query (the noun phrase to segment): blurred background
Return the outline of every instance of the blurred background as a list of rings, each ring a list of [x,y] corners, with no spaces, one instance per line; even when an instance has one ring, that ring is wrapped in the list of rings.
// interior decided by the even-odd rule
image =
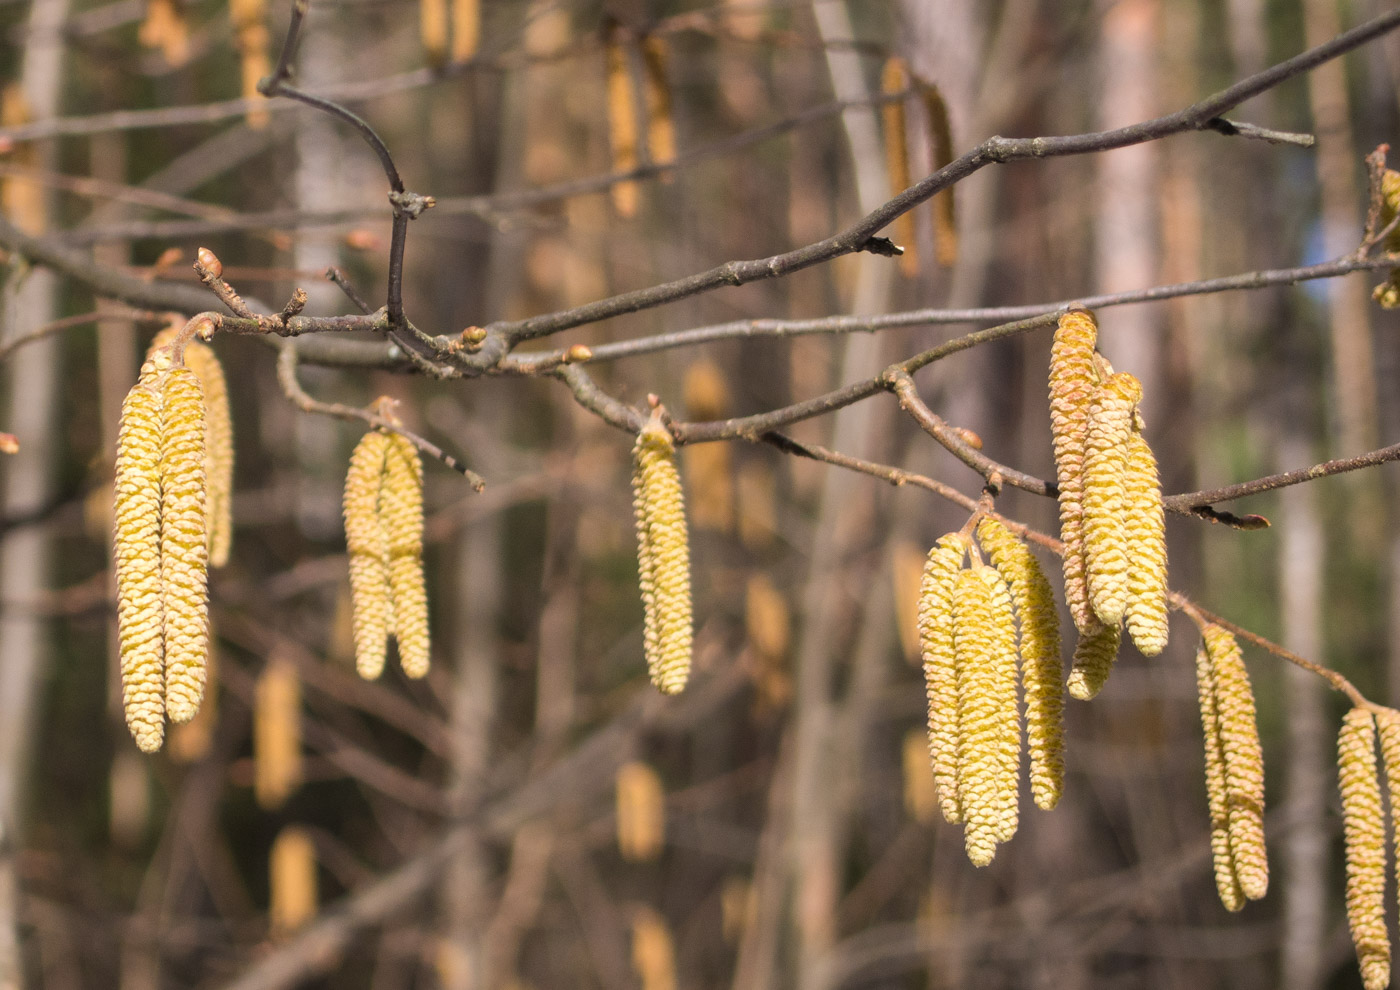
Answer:
[[[1024,804],[1019,835],[978,871],[934,810],[912,608],[923,553],[967,513],[930,495],[739,442],[683,449],[694,568],[697,670],[685,695],[663,700],[645,681],[629,480],[631,439],[583,411],[556,381],[509,378],[454,382],[307,366],[301,382],[315,398],[361,405],[389,393],[408,423],[486,476],[484,494],[432,461],[425,472],[434,669],[425,681],[355,678],[339,492],[358,427],[298,412],[277,387],[272,350],[244,337],[214,342],[230,379],[237,457],[233,561],[211,577],[215,672],[203,711],[152,758],[137,753],[119,709],[108,537],[116,415],[158,321],[9,256],[3,274],[1,426],[22,443],[0,470],[0,985],[35,987],[640,988],[1359,987],[1344,915],[1333,741],[1342,707],[1320,680],[1248,647],[1267,755],[1272,892],[1235,917],[1220,907],[1212,880],[1191,625],[1174,615],[1171,647],[1149,663],[1128,647],[1099,699],[1068,703],[1067,794],[1053,813]],[[991,135],[1065,134],[1119,126],[1175,110],[1384,10],[1383,0],[1001,0],[615,0],[313,0],[296,82],[346,100],[381,132],[410,188],[439,199],[408,236],[406,312],[431,334],[550,311],[823,238],[889,198],[898,105],[912,178]],[[239,101],[276,58],[290,9],[282,0],[0,0],[0,180],[6,218],[106,265],[191,284],[195,247],[213,248],[233,286],[274,310],[300,285],[319,315],[354,309],[321,275],[333,264],[377,307],[384,293],[389,213],[379,163],[348,127],[289,102]],[[901,261],[864,255],[573,331],[546,343],[595,344],[740,319],[1032,303],[1321,261],[1355,250],[1367,206],[1363,156],[1395,134],[1400,112],[1400,37],[1388,37],[1244,104],[1236,118],[1319,136],[1311,150],[1197,133],[1099,155],[986,168],[888,234],[909,249]],[[1360,452],[1400,438],[1397,319],[1369,302],[1373,274],[1101,311],[1101,349],[1145,384],[1144,414],[1168,492],[1193,491]],[[1344,673],[1380,703],[1400,691],[1396,469],[1390,465],[1236,503],[1274,522],[1257,533],[1170,518],[1171,585],[1204,606]],[[601,385],[628,404],[654,393],[685,418],[711,419],[771,409],[864,376],[974,325],[722,343],[593,366]],[[1053,477],[1046,406],[1049,329],[959,354],[919,373],[923,398],[1002,462]],[[930,474],[975,497],[981,483],[880,397],[791,429],[796,438]],[[997,508],[1053,533],[1055,505],[1012,489]],[[15,339],[70,316],[75,325],[16,348]],[[623,183],[613,173],[674,160],[674,167]]]

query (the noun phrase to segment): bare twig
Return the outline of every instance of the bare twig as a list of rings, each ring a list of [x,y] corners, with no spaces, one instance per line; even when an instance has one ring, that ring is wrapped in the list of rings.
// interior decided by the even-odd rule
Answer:
[[[1229,501],[1272,490],[1373,466],[1400,459],[1400,444],[1394,444],[1352,457],[1326,461],[1309,467],[1281,473],[1216,489],[1166,496],[1163,501],[1166,507],[1175,512],[1194,512],[1201,507],[1218,502]]]
[[[326,270],[324,277],[340,288],[349,300],[359,309],[362,314],[369,314],[373,308],[363,298],[350,282],[344,272],[334,266]]]
[[[238,293],[222,278],[222,265],[217,257],[208,248],[199,248],[193,267],[203,283],[237,316],[250,320],[257,320],[255,316]]]
[[[128,310],[112,309],[87,312],[57,319],[11,337],[0,344],[0,361],[6,359],[18,348],[58,332],[85,325],[110,320],[127,320],[145,322],[162,321],[165,315],[149,310]]]
[[[1209,128],[1222,134],[1266,141],[1268,143],[1289,145],[1301,147],[1312,147],[1316,142],[1316,137],[1310,133],[1287,132],[1263,127],[1245,122],[1231,121],[1220,116],[1206,123]]]
[[[278,378],[285,395],[303,411],[322,414],[344,419],[358,419],[373,427],[404,436],[424,453],[463,475],[477,492],[485,488],[484,479],[433,443],[385,417],[368,410],[336,403],[325,403],[314,399],[303,390],[296,376],[297,360],[297,346],[290,342],[284,342],[278,364]]]

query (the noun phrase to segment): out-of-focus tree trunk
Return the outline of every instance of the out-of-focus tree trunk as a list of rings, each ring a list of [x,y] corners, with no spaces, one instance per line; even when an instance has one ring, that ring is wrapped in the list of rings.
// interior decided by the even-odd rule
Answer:
[[[23,833],[25,785],[28,773],[39,670],[44,653],[43,620],[35,616],[33,602],[47,584],[50,541],[41,524],[13,529],[0,545],[0,949],[0,988],[18,987],[24,983],[17,926],[19,900],[15,861]],[[4,513],[11,517],[27,515],[41,508],[49,494],[49,471],[55,439],[52,421],[58,379],[59,341],[49,338],[19,350],[10,363],[9,400],[4,429],[19,436],[21,447],[3,466]],[[35,0],[30,9],[20,88],[30,116],[44,120],[57,115],[61,96],[63,46],[59,31],[68,10],[68,0]],[[45,270],[30,272],[11,298],[5,322],[6,335],[24,332],[55,318],[55,276]],[[48,196],[35,189],[36,216],[14,218],[32,230],[44,225]],[[38,165],[51,169],[56,161],[52,145],[41,149]]]
[[[1350,122],[1350,107],[1344,62],[1338,59],[1319,66],[1307,76],[1309,98],[1317,139],[1315,162],[1321,194],[1322,247],[1327,258],[1341,257],[1355,250],[1361,236],[1363,199],[1357,179],[1360,160]],[[1352,455],[1374,447],[1377,429],[1377,390],[1373,360],[1367,279],[1354,276],[1330,280],[1326,283],[1331,333],[1333,383],[1331,401],[1336,410],[1335,437],[1341,454]],[[1304,0],[1305,44],[1314,47],[1341,32],[1337,0]]]
[[[1328,834],[1324,826],[1331,780],[1329,769],[1330,741],[1323,696],[1325,685],[1308,672],[1288,664],[1284,669],[1287,719],[1287,762],[1285,818],[1291,823],[1283,844],[1282,986],[1287,990],[1313,990],[1320,985],[1326,966]],[[1324,535],[1312,486],[1297,486],[1281,492],[1279,580],[1285,647],[1307,657],[1324,657],[1322,631]],[[1279,444],[1280,467],[1311,462],[1311,446],[1295,434]]]
[[[1159,270],[1157,199],[1150,191],[1157,189],[1159,147],[1150,143],[1108,152],[1098,157],[1099,189],[1094,225],[1096,256],[1096,291],[1109,292],[1153,286]],[[1159,13],[1157,0],[1120,0],[1103,17],[1099,48],[1100,98],[1096,129],[1110,129],[1149,119],[1158,112],[1156,69]],[[1161,392],[1161,335],[1157,311],[1144,307],[1127,307],[1114,311],[1099,339],[1102,348],[1119,370],[1130,371],[1143,382],[1143,413],[1151,425],[1154,411],[1166,402]]]

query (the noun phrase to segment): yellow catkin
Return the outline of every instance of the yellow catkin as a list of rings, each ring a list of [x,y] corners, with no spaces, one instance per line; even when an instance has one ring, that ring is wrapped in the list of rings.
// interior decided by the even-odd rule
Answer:
[[[1388,986],[1390,974],[1390,945],[1385,916],[1386,854],[1383,811],[1375,748],[1375,731],[1372,714],[1364,708],[1352,708],[1345,717],[1338,738],[1339,785],[1342,802],[1346,866],[1346,910],[1351,933],[1366,990],[1380,990]]]
[[[439,66],[444,62],[447,55],[449,14],[446,0],[419,0],[419,15],[420,39],[423,46],[426,59],[430,65]]]
[[[1068,693],[1077,700],[1089,701],[1097,695],[1108,678],[1116,658],[1121,636],[1119,628],[1100,626],[1095,632],[1080,635],[1072,658],[1071,669],[1067,682]]]
[[[1382,173],[1381,182],[1382,205],[1379,218],[1379,227],[1383,228],[1391,223],[1400,212],[1400,172],[1387,169]],[[1400,269],[1392,269],[1388,280],[1375,287],[1372,297],[1384,308],[1389,309],[1400,308]],[[1390,253],[1400,252],[1400,228],[1387,236],[1385,240],[1385,249]]]
[[[184,363],[199,379],[204,397],[206,429],[205,443],[208,522],[207,527],[210,567],[223,567],[229,559],[232,534],[232,498],[234,455],[232,426],[226,378],[221,364],[212,348],[197,341],[188,342],[184,351]],[[182,326],[182,322],[160,332],[151,342],[148,360],[155,350],[172,342]]]
[[[1230,848],[1241,890],[1248,900],[1261,899],[1267,891],[1269,875],[1263,824],[1265,791],[1263,756],[1257,728],[1254,698],[1239,646],[1232,633],[1220,626],[1208,625],[1203,633],[1212,673],[1227,795]]]
[[[269,927],[274,937],[286,936],[299,928],[315,916],[317,904],[316,850],[310,835],[301,827],[289,826],[282,830],[274,841],[269,857],[270,902],[269,909]]]
[[[788,604],[781,591],[765,573],[757,572],[747,579],[745,593],[745,628],[749,644],[766,664],[779,662],[787,653],[791,638],[791,619]]]
[[[965,821],[965,849],[972,864],[983,867],[993,860],[998,842],[1007,840],[1015,830],[1015,765],[1008,760],[1008,738],[1019,736],[1019,721],[1015,716],[1015,686],[1014,629],[1004,628],[1011,619],[1010,601],[1003,583],[993,570],[982,566],[959,572],[953,600],[955,649],[958,674],[958,793]],[[1011,772],[1010,793],[1006,793],[1008,764]],[[1005,704],[1009,692],[1011,711]]]
[[[676,145],[671,96],[667,80],[668,50],[666,40],[658,35],[647,35],[640,43],[643,71],[643,90],[647,112],[647,145],[649,158],[653,164],[667,164],[676,158]],[[672,177],[670,172],[664,174],[664,180]]]
[[[386,458],[386,469],[380,499],[380,514],[387,540],[391,609],[402,669],[409,678],[422,678],[430,668],[430,644],[427,600],[422,560],[423,543],[422,464],[416,448],[406,437],[392,433]]]
[[[173,722],[186,722],[195,715],[203,694],[208,647],[206,506],[205,501],[205,434],[204,397],[197,377],[187,367],[173,367],[164,376],[162,404],[161,477],[161,565],[166,711]]]
[[[615,792],[618,849],[623,859],[632,862],[644,862],[654,860],[663,848],[665,832],[665,813],[664,788],[660,777],[652,767],[640,761],[631,761],[620,767],[616,775]]]
[[[1009,585],[1020,626],[1019,650],[1025,707],[1029,773],[1034,801],[1043,809],[1054,808],[1063,789],[1063,718],[1061,641],[1058,614],[1050,585],[1032,551],[997,519],[986,516],[977,527],[980,544]]]
[[[913,729],[906,733],[903,742],[901,756],[904,808],[911,818],[921,824],[931,823],[938,810],[938,794],[928,767],[927,741],[923,732]]]
[[[128,394],[122,406],[115,472],[115,563],[118,594],[118,629],[124,707],[127,724],[142,752],[154,752],[161,747],[164,735],[163,619],[160,562],[160,531],[161,503],[159,469],[161,440],[161,397],[155,382],[158,373],[148,362],[139,381]]]
[[[1129,436],[1126,452],[1123,523],[1128,555],[1128,599],[1125,614],[1125,624],[1136,647],[1144,656],[1157,656],[1165,648],[1168,638],[1167,583],[1167,561],[1164,515],[1156,461],[1148,443],[1139,431],[1135,430]]]
[[[393,627],[389,584],[388,537],[380,519],[379,502],[390,442],[389,434],[371,430],[362,438],[352,454],[345,487],[343,505],[352,594],[353,628],[357,672],[366,679],[378,678],[383,669],[387,648],[387,638]]]
[[[672,437],[661,421],[659,411],[654,413],[639,433],[634,449],[633,490],[639,549],[639,577],[645,613],[644,645],[651,682],[665,694],[676,694],[684,688],[691,668],[692,632],[689,551],[683,498]]]
[[[1066,601],[1076,627],[1084,634],[1095,632],[1100,625],[1089,603],[1084,562],[1083,529],[1083,469],[1090,402],[1099,381],[1094,361],[1097,328],[1093,314],[1077,309],[1061,316],[1052,344],[1049,383],[1049,394],[1054,456],[1056,466],[1062,540],[1064,544],[1063,565]]]
[[[295,666],[284,660],[274,658],[268,662],[258,679],[255,690],[254,715],[254,795],[259,806],[265,809],[279,808],[300,784],[302,769],[301,713],[301,685]]]
[[[261,130],[267,126],[270,117],[266,108],[267,98],[256,90],[260,79],[272,71],[268,52],[269,34],[265,23],[266,13],[266,0],[230,0],[229,12],[240,57],[241,91],[243,98],[253,102],[245,119],[250,129]]]
[[[1083,477],[1083,533],[1085,566],[1090,601],[1095,614],[1104,625],[1115,626],[1123,620],[1128,598],[1128,557],[1127,536],[1123,523],[1127,443],[1132,432],[1134,411],[1141,398],[1141,386],[1131,374],[1123,372],[1111,375],[1099,388],[1091,401],[1087,424]]]
[[[884,102],[881,109],[883,124],[887,171],[891,193],[899,194],[911,184],[908,150],[908,131],[904,98]],[[912,277],[919,273],[913,212],[906,212],[894,220],[893,227],[894,240],[905,250],[900,259],[900,271],[906,277]],[[904,58],[894,56],[887,60],[882,71],[881,90],[883,95],[903,94],[909,87],[909,72]]]
[[[638,166],[638,126],[627,52],[625,47],[613,32],[606,42],[605,53],[607,108],[612,166],[615,173],[630,172]],[[615,209],[620,216],[629,218],[635,215],[638,207],[639,190],[636,180],[624,180],[612,184],[612,198]]]
[[[1241,910],[1246,900],[1240,885],[1230,847],[1228,799],[1212,665],[1203,642],[1197,651],[1196,662],[1199,706],[1203,729],[1205,773],[1214,874],[1219,897],[1227,910],[1233,912]]]
[[[167,64],[174,67],[182,66],[189,58],[189,26],[183,7],[174,0],[147,0],[145,18],[138,31],[138,40],[146,47],[159,48]]]
[[[676,990],[676,967],[674,945],[668,925],[662,916],[649,906],[640,906],[635,911],[632,921],[632,963],[638,977],[641,990]]]
[[[928,708],[928,746],[940,809],[946,821],[956,824],[964,819],[958,793],[958,672],[955,648],[953,598],[967,544],[957,533],[941,537],[927,555],[919,594],[918,621]]]
[[[950,116],[941,92],[935,84],[920,81],[919,89],[925,109],[931,145],[931,162],[933,170],[941,169],[953,160],[953,148]],[[958,235],[956,226],[955,187],[950,185],[930,199],[930,207],[932,211],[935,254],[938,264],[949,268],[956,263],[958,252]]]
[[[452,0],[451,9],[452,36],[451,47],[451,58],[458,62],[467,60],[475,55],[479,46],[480,36],[480,0]]]
[[[1390,822],[1391,826],[1390,845],[1396,852],[1396,868],[1397,888],[1400,889],[1400,827],[1395,810],[1400,799],[1400,712],[1388,708],[1376,710],[1375,714],[1387,786],[1388,802],[1391,809]]]

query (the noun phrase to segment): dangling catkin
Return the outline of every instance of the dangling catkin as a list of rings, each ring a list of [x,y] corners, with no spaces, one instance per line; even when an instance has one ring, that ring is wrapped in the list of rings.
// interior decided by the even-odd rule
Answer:
[[[978,540],[1010,587],[1020,626],[1019,650],[1026,715],[1026,727],[1030,782],[1035,803],[1043,809],[1053,808],[1061,795],[1063,779],[1063,753],[1061,681],[1062,673],[1061,644],[1058,615],[1051,588],[1035,556],[1002,522],[988,515],[978,526]]]
[[[1268,888],[1268,868],[1263,825],[1264,801],[1264,765],[1256,720],[1254,699],[1240,649],[1233,634],[1222,627],[1212,624],[1203,631],[1213,681],[1227,799],[1230,848],[1241,891],[1250,900],[1262,899]]]
[[[928,706],[928,744],[940,809],[946,821],[957,824],[964,819],[958,793],[958,677],[953,628],[953,598],[967,544],[958,534],[948,534],[939,539],[928,555],[920,587],[918,621]]]
[[[692,644],[690,577],[687,531],[682,490],[676,466],[673,438],[662,422],[658,406],[640,432],[633,450],[634,463],[633,486],[639,550],[639,576],[644,608],[644,647],[652,683],[665,694],[676,694],[684,688],[690,671]]]
[[[1086,574],[1091,605],[1098,619],[1105,625],[1115,626],[1122,621],[1128,598],[1127,568],[1127,536],[1123,524],[1127,443],[1132,431],[1134,410],[1141,397],[1141,386],[1131,374],[1120,372],[1112,375],[1101,385],[1091,402],[1088,416],[1083,475],[1083,534]]]
[[[387,649],[387,638],[394,626],[389,585],[389,539],[380,517],[379,501],[391,439],[390,435],[374,429],[363,436],[352,454],[345,487],[343,504],[353,607],[353,628],[357,670],[362,678],[375,679],[382,673]]]
[[[620,854],[625,861],[638,862],[654,860],[663,848],[665,829],[664,788],[660,777],[652,767],[640,761],[630,761],[618,769],[615,784],[617,839]]]
[[[1198,697],[1203,730],[1205,775],[1209,811],[1210,837],[1216,885],[1222,903],[1229,912],[1239,911],[1245,902],[1230,846],[1228,796],[1212,665],[1203,641],[1196,654]]]
[[[1064,544],[1063,564],[1066,600],[1075,625],[1082,634],[1096,632],[1100,625],[1089,604],[1084,559],[1083,528],[1083,472],[1090,401],[1099,381],[1094,362],[1097,328],[1093,314],[1077,309],[1061,316],[1052,344],[1049,384],[1050,411],[1057,478],[1062,540]]]
[[[1342,800],[1346,866],[1346,906],[1348,920],[1366,990],[1380,990],[1388,986],[1390,974],[1390,945],[1385,916],[1386,855],[1383,813],[1375,750],[1375,731],[1372,714],[1368,710],[1358,707],[1348,711],[1338,737],[1339,786]]]
[[[264,809],[279,808],[300,783],[302,766],[301,731],[301,687],[296,669],[290,662],[274,657],[265,667],[256,683],[254,710],[254,793],[257,804]]]
[[[1015,832],[1015,758],[1007,752],[1009,739],[1019,740],[1019,723],[1015,710],[1014,622],[1005,585],[993,569],[981,565],[958,573],[953,600],[954,638],[958,675],[958,793],[965,821],[965,849],[972,864],[983,867],[993,860],[997,844]],[[1010,771],[1011,794],[1006,793],[1008,767]]]
[[[204,398],[206,430],[205,438],[208,523],[207,527],[209,567],[223,567],[229,559],[232,534],[232,492],[234,457],[232,426],[225,373],[214,350],[195,339],[185,345],[184,363],[199,379]],[[171,343],[182,327],[177,324],[162,331],[152,340],[147,359],[159,348]]]
[[[674,943],[665,919],[651,907],[643,905],[637,908],[632,918],[632,965],[637,974],[641,990],[676,990],[676,967]]]
[[[1167,563],[1164,516],[1155,457],[1139,430],[1134,429],[1129,437],[1126,452],[1123,523],[1128,555],[1126,625],[1136,647],[1144,656],[1156,656],[1164,649],[1168,638],[1167,587]]]
[[[282,830],[274,841],[269,857],[270,891],[269,926],[274,937],[284,936],[299,928],[316,915],[317,889],[315,847],[311,838],[304,829],[296,826],[288,826]]]
[[[1390,840],[1391,849],[1396,850],[1396,868],[1397,884],[1400,888],[1400,840],[1400,828],[1395,811],[1400,795],[1400,713],[1390,708],[1376,710],[1375,714],[1387,786],[1388,802],[1391,809],[1390,820],[1391,827]]]
[[[615,173],[626,173],[636,168],[638,163],[639,134],[628,55],[616,28],[611,28],[605,43],[605,57],[608,130],[612,159],[612,168]],[[620,217],[629,218],[635,215],[638,206],[639,190],[636,180],[623,180],[612,184],[612,198],[615,209]]]
[[[195,715],[203,694],[208,643],[204,401],[198,379],[185,367],[172,367],[165,376],[162,406],[161,485],[161,574],[165,671],[166,711],[173,722],[186,722]]]
[[[160,488],[161,398],[156,385],[157,371],[148,363],[123,403],[115,471],[115,563],[118,594],[118,621],[124,709],[128,726],[142,752],[154,752],[161,747],[164,736],[164,686],[160,542],[161,498]]]
[[[881,92],[887,97],[899,94],[899,98],[884,102],[881,111],[883,125],[887,171],[891,193],[898,194],[911,184],[908,148],[908,134],[904,95],[909,86],[909,73],[905,60],[897,55],[886,60],[881,77]],[[918,262],[914,213],[907,212],[895,219],[893,226],[894,237],[903,250],[900,260],[900,271],[906,277],[915,277],[918,272]]]
[[[1067,683],[1068,694],[1079,700],[1088,701],[1098,694],[1109,676],[1119,648],[1121,633],[1117,626],[1100,626],[1097,631],[1089,634],[1080,634],[1072,659],[1071,671]]]
[[[403,671],[409,678],[421,678],[427,674],[430,664],[430,646],[427,601],[422,561],[423,510],[422,503],[422,464],[416,448],[408,438],[391,433],[387,452],[384,478],[380,496],[380,516],[387,540],[389,584],[393,625]]]

